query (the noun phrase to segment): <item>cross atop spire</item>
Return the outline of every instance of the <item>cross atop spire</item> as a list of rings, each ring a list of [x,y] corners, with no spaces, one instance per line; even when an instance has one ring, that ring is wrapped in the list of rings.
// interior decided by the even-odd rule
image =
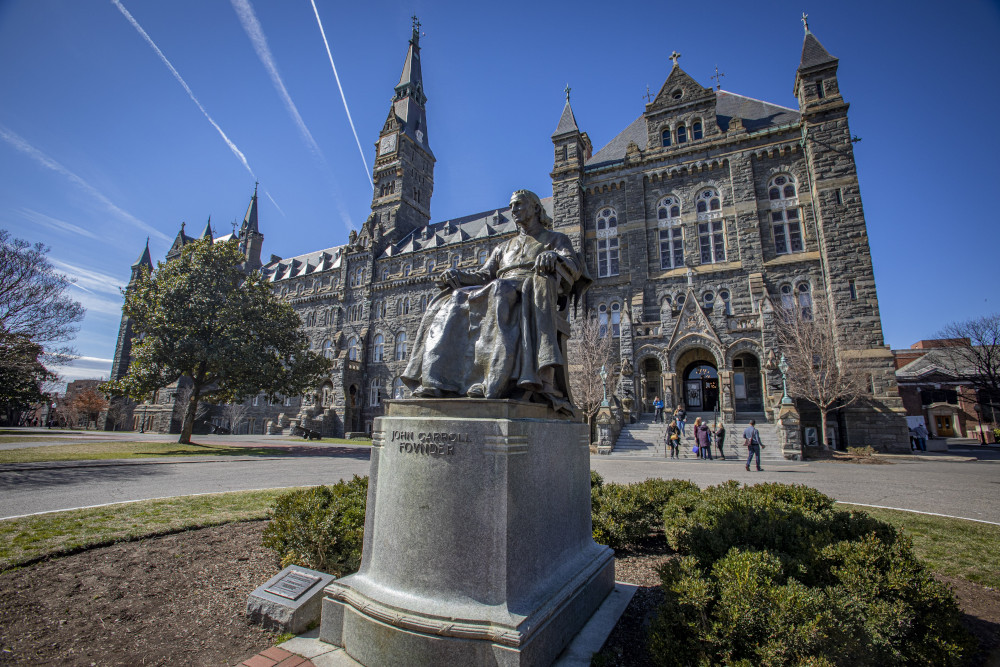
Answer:
[[[719,90],[721,90],[721,78],[725,76],[725,73],[720,73],[718,66],[716,64],[715,71],[715,75],[709,78],[716,80],[717,88]]]
[[[673,61],[673,67],[678,67],[678,59],[682,56],[675,49],[669,57],[669,59]]]
[[[418,33],[421,25],[419,18],[415,15],[411,16],[413,30]]]
[[[801,18],[806,33],[809,33],[810,31],[808,23],[808,14],[804,12],[803,11]]]
[[[567,83],[565,88],[564,91],[566,95],[566,101],[569,102],[570,100],[570,95],[571,89],[568,83]]]

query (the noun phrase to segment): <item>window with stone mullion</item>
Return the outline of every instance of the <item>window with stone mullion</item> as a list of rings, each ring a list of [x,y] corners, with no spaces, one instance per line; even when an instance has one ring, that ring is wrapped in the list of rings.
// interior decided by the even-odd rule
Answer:
[[[698,224],[700,248],[701,260],[703,264],[708,263],[725,262],[725,246],[722,221],[713,221]]]
[[[613,237],[611,238],[598,240],[598,277],[604,277],[615,276],[619,274],[619,244],[617,238]]]
[[[661,269],[667,269],[676,268],[684,266],[682,232],[679,227],[670,229],[660,229],[659,234],[660,247]]]
[[[784,254],[802,252],[804,248],[798,209],[775,210],[771,212],[775,249],[776,254]]]

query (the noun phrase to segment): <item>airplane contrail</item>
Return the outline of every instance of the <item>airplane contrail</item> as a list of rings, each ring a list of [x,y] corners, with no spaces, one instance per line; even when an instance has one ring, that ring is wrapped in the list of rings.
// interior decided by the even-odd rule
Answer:
[[[260,60],[269,74],[275,88],[281,97],[288,111],[311,151],[325,163],[325,157],[300,114],[289,94],[277,69],[276,64],[268,46],[266,37],[251,5],[249,0],[231,0],[232,5]]]
[[[161,60],[168,68],[206,118],[217,131],[233,153],[242,163],[245,168],[256,181],[256,176],[247,161],[244,155],[230,139],[202,105],[186,82],[150,37],[128,11],[124,7],[119,0],[111,0],[112,2],[140,34],[157,54]]]
[[[365,167],[366,176],[374,191],[374,185],[371,176],[357,132],[354,125],[334,62],[327,38],[314,0],[311,1],[321,34],[338,87],[352,131]]]
[[[13,131],[0,124],[0,138],[41,165],[64,176],[79,187],[88,193],[117,215],[123,219],[151,235],[166,241],[170,240],[166,235],[116,205],[102,193],[79,176],[32,145]]]

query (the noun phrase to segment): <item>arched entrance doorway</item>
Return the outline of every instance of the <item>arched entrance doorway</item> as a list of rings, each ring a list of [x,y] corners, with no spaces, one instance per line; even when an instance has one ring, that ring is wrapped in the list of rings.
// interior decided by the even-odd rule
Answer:
[[[719,381],[718,372],[715,364],[704,361],[695,361],[687,366],[683,374],[684,405],[689,412],[713,412],[719,407]]]
[[[759,359],[752,353],[741,353],[733,358],[733,389],[734,407],[737,412],[758,412],[763,411],[763,398],[761,374]]]
[[[644,389],[643,402],[643,412],[650,413],[654,411],[653,403],[657,397],[662,398],[663,394],[661,378],[662,376],[662,369],[659,360],[655,358],[648,358],[643,361],[643,385]]]

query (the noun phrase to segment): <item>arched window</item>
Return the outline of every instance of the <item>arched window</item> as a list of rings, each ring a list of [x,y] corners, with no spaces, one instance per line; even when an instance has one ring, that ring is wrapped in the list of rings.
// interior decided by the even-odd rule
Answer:
[[[428,298],[426,294],[420,296],[419,306],[420,312],[424,312],[426,309]]]
[[[687,129],[685,125],[681,124],[676,128],[677,142],[679,144],[687,142]]]
[[[403,315],[409,314],[410,310],[410,301],[409,297],[406,297],[403,301],[402,309],[403,307],[402,314],[405,314]]]
[[[408,264],[403,266],[403,268],[402,273],[403,277],[409,277],[411,273],[411,266]]]
[[[403,399],[405,396],[405,386],[401,378],[397,377],[393,382],[392,389],[392,399]]]
[[[322,353],[325,358],[329,359],[333,358],[333,352],[332,341],[329,339],[325,339],[322,344]]]
[[[619,274],[619,241],[617,235],[618,220],[616,210],[610,207],[605,207],[597,213],[597,251],[598,277],[604,277],[615,276]]]
[[[348,344],[348,359],[352,361],[360,361],[360,348],[359,341],[357,337],[350,337]]]
[[[699,140],[703,138],[703,126],[702,121],[699,119],[695,120],[692,126],[692,140]]]
[[[675,302],[679,310],[684,304],[686,300],[685,294],[679,293],[675,298]]]
[[[379,362],[383,361],[384,349],[384,337],[382,334],[378,334],[374,337],[372,351],[372,362]]]
[[[722,302],[725,315],[732,315],[731,302],[731,296],[729,290],[719,290],[718,297]]]
[[[372,406],[377,406],[381,404],[383,384],[383,380],[379,378],[376,378],[371,381],[370,388],[369,404]]]
[[[478,261],[479,265],[484,265],[488,258],[488,252],[485,250],[481,250],[478,254]]]
[[[790,313],[794,310],[794,296],[791,284],[783,284],[780,288],[781,304],[784,309]]]
[[[621,309],[621,304],[617,302],[611,304],[611,317],[612,337],[620,337]]]
[[[705,309],[713,309],[715,304],[715,295],[712,291],[708,291],[703,294],[703,300]]]
[[[608,305],[601,303],[598,308],[599,337],[603,338],[607,335],[609,320]]]
[[[674,195],[669,195],[660,199],[657,205],[657,219],[660,221],[666,221],[671,224],[678,222],[680,215],[680,199]]]
[[[660,246],[661,269],[670,269],[684,266],[683,245],[683,237],[680,225],[680,199],[672,194],[660,199],[657,205],[657,216],[660,229],[658,233]]]
[[[811,320],[813,317],[812,300],[810,287],[808,283],[802,282],[797,285],[798,303],[802,318],[806,320]]]
[[[450,260],[450,264],[451,268],[456,269],[458,268],[460,260],[460,257],[457,255],[453,255]]]
[[[426,264],[426,273],[430,273],[434,271],[436,265],[434,260],[428,260]]]
[[[395,360],[400,361],[406,359],[407,353],[407,336],[405,332],[399,332],[396,337],[395,342]]]
[[[669,128],[665,128],[661,134],[661,142],[663,147],[669,147],[671,144],[671,132]]]
[[[769,183],[768,190],[771,209],[771,221],[775,250],[776,254],[782,254],[802,252],[804,248],[797,196],[796,185],[793,177],[787,174],[781,174],[773,178]]]
[[[303,293],[304,289],[304,285],[301,283],[299,283],[296,288],[296,295],[300,295]]]
[[[382,271],[382,281],[387,281],[389,278],[389,270],[385,267]]]
[[[721,199],[717,191],[713,188],[707,188],[699,193],[696,199],[696,211],[700,214],[717,211],[721,211]]]

